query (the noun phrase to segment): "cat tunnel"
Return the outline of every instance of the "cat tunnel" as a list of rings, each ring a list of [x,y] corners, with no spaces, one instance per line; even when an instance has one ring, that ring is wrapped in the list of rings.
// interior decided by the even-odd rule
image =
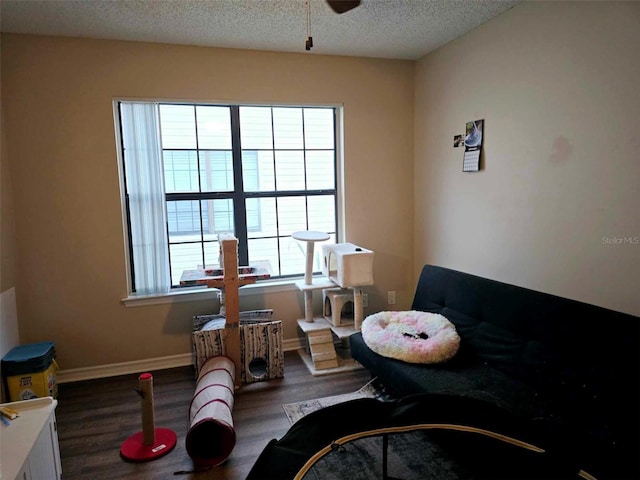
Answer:
[[[196,465],[217,466],[224,462],[231,453],[235,445],[236,437],[233,425],[232,412],[234,401],[234,389],[235,367],[234,362],[226,356],[218,356],[208,359],[200,370],[195,393],[190,406],[190,426],[186,439],[186,450]]]

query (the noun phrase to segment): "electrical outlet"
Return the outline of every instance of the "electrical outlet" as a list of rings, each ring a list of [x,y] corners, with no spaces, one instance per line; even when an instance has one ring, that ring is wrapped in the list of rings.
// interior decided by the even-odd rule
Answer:
[[[368,307],[369,305],[368,298],[368,294],[362,294],[362,304],[364,308]]]
[[[396,291],[388,291],[387,294],[387,298],[388,302],[386,302],[390,305],[395,305],[396,303]]]

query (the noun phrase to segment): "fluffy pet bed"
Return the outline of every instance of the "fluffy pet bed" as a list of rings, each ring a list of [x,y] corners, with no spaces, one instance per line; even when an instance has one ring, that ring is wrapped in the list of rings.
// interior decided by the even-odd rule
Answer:
[[[460,340],[454,325],[442,315],[418,311],[384,311],[367,317],[362,323],[362,337],[369,348],[380,355],[401,360],[412,363],[438,363],[451,359],[458,351]]]

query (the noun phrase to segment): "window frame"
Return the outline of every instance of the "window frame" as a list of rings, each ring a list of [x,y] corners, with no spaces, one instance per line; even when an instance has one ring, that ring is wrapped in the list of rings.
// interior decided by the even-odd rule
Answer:
[[[122,125],[119,108],[120,102],[147,102],[159,105],[222,106],[231,108],[232,136],[232,160],[234,175],[234,185],[242,185],[242,147],[240,141],[240,126],[239,115],[240,107],[303,108],[333,108],[334,132],[334,189],[298,190],[279,190],[263,192],[245,192],[243,188],[235,188],[230,192],[165,193],[165,206],[172,200],[199,200],[226,198],[232,198],[234,203],[234,222],[236,226],[240,220],[244,228],[235,232],[239,242],[239,264],[248,265],[248,231],[245,208],[237,209],[235,205],[244,205],[247,198],[259,198],[305,197],[327,195],[335,195],[335,242],[341,242],[345,239],[343,166],[344,150],[343,137],[344,113],[342,104],[320,104],[235,102],[231,103],[222,101],[201,102],[148,99],[117,98],[113,100],[114,116],[122,211],[128,296],[122,300],[127,304],[139,304],[138,300],[154,303],[165,303],[167,298],[175,297],[173,301],[188,301],[193,291],[206,291],[206,287],[183,287],[172,285],[169,292],[154,294],[136,294],[131,239],[131,230],[124,164],[124,145],[122,141]],[[247,285],[242,289],[244,294],[263,292],[265,288],[283,291],[303,277],[303,273],[291,275],[281,275],[268,280],[261,280],[255,285]],[[167,245],[167,259],[171,262],[170,241]],[[310,150],[303,147],[302,152]]]

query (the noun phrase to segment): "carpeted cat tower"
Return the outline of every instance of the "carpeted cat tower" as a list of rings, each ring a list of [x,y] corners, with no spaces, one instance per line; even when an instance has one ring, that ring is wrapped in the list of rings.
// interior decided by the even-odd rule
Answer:
[[[264,278],[264,273],[246,272],[238,267],[237,246],[239,241],[231,234],[220,234],[219,238],[223,276],[209,276],[197,280],[198,284],[224,290],[225,310],[223,328],[193,332],[195,360],[198,377],[195,393],[190,406],[190,426],[186,439],[186,450],[197,467],[212,467],[222,464],[230,455],[235,445],[236,439],[232,416],[236,384],[283,377],[282,327],[280,321],[264,322],[248,325],[241,325],[240,318],[238,290],[240,286],[253,283],[259,278]],[[266,373],[254,376],[248,366],[256,353],[261,353],[260,357],[266,357]]]

